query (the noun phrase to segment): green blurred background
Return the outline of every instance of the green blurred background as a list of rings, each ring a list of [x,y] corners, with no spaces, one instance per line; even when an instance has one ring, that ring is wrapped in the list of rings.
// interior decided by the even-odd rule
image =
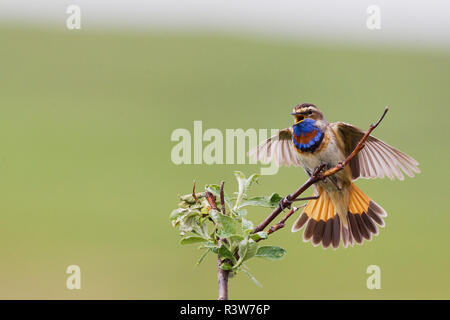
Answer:
[[[154,32],[146,33],[63,31],[2,25],[0,29],[0,212],[0,298],[123,299],[216,299],[216,262],[212,255],[199,267],[194,266],[201,252],[194,246],[180,247],[178,234],[169,222],[168,216],[178,203],[177,195],[191,192],[193,178],[200,186],[225,180],[229,194],[235,190],[234,169],[248,174],[260,171],[258,165],[174,165],[170,159],[172,131],[177,128],[193,129],[193,120],[203,120],[203,128],[285,128],[293,121],[288,114],[297,102],[312,102],[321,108],[329,121],[346,121],[364,129],[379,116],[386,104],[390,106],[390,113],[374,134],[420,161],[421,175],[403,182],[386,180],[358,181],[358,185],[388,211],[387,225],[373,241],[348,249],[326,250],[301,241],[301,233],[292,234],[289,227],[273,235],[267,242],[285,247],[289,254],[280,261],[253,260],[248,264],[253,274],[264,286],[260,289],[241,273],[230,281],[230,298],[238,299],[349,299],[450,298],[449,214],[447,190],[449,150],[450,53],[444,50],[417,50],[332,44],[207,34]],[[259,194],[290,193],[306,179],[300,168],[281,168],[276,176],[264,176],[254,192]],[[67,266],[72,264],[81,266],[82,289],[71,291],[65,288]],[[381,268],[381,290],[368,290],[366,268],[373,263]],[[257,222],[267,215],[269,210],[249,211],[250,218]]]

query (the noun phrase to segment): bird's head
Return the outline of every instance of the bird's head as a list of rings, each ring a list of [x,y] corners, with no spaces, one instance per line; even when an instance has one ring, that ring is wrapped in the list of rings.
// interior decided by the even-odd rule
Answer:
[[[313,124],[321,129],[323,129],[326,127],[327,123],[321,111],[314,105],[310,103],[302,103],[294,107],[293,112],[289,114],[294,116],[294,126],[308,126]]]
[[[311,119],[315,121],[324,119],[322,112],[314,105],[310,103],[302,103],[293,108],[293,112],[289,114],[294,116],[294,124],[296,124],[300,123],[306,119]]]

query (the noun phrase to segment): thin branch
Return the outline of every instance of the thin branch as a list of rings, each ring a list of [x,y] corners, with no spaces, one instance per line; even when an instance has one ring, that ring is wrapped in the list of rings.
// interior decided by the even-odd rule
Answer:
[[[194,179],[193,184],[193,186],[192,195],[194,199],[198,204],[199,202],[199,201],[195,192],[196,186],[196,182]]]
[[[227,270],[222,270],[221,267],[221,259],[219,255],[218,257],[218,300],[228,300],[228,285],[229,271]]]
[[[303,206],[299,207],[293,207],[280,221],[280,222],[275,225],[271,226],[267,231],[267,235],[269,235],[276,231],[285,227],[285,224],[286,220],[300,208],[303,207]],[[265,238],[259,238],[259,239],[255,241],[258,242],[264,239]]]
[[[307,181],[298,189],[293,193],[282,199],[280,203],[270,215],[253,230],[253,234],[264,230],[283,210],[283,208],[288,207],[292,202],[294,200],[305,191],[312,185],[318,181],[324,178],[318,173],[326,166],[323,164],[318,167]]]
[[[296,212],[299,208],[295,207],[293,207],[280,221],[280,222],[273,226],[271,226],[267,232],[268,235],[284,227],[287,220],[292,214]]]
[[[222,213],[223,214],[225,215],[226,214],[226,210],[224,196],[224,183],[226,182],[222,181],[220,187],[220,198]]]
[[[304,192],[311,186],[316,183],[342,170],[358,153],[364,146],[364,144],[370,135],[373,130],[379,125],[384,118],[389,109],[387,106],[379,119],[375,124],[371,124],[369,128],[354,149],[350,154],[343,162],[338,164],[334,167],[328,170],[321,174],[322,171],[325,167],[325,163],[317,167],[307,181],[298,189],[293,193],[287,196],[280,201],[280,203],[271,214],[262,221],[252,232],[255,233],[262,231],[284,210],[284,208],[288,207]],[[287,214],[283,223],[292,215],[295,211]]]

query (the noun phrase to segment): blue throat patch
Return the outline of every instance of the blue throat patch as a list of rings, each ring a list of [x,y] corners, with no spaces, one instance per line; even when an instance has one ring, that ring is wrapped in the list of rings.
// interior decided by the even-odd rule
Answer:
[[[321,143],[323,139],[324,135],[320,130],[315,124],[315,120],[314,120],[308,118],[293,126],[293,142],[297,150],[304,152],[307,151],[314,151]]]

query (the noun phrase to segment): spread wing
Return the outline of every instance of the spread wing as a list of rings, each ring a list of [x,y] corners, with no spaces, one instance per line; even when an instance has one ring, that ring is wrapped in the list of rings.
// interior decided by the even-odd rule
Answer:
[[[359,177],[366,178],[383,178],[386,176],[393,180],[397,177],[400,181],[404,179],[403,173],[411,177],[416,173],[420,173],[418,166],[418,162],[413,158],[394,148],[382,141],[374,137],[369,136],[363,149],[351,160],[349,164],[352,174],[354,180]],[[338,122],[331,124],[332,128],[342,137],[345,147],[346,157],[350,154],[364,135],[363,131],[349,124]]]
[[[266,140],[256,147],[252,149],[248,152],[249,157],[254,159],[263,163],[268,163],[274,160],[280,167],[283,163],[287,166],[293,165],[294,166],[300,166],[300,163],[297,157],[292,140],[292,128],[287,128],[279,131],[279,133]]]

